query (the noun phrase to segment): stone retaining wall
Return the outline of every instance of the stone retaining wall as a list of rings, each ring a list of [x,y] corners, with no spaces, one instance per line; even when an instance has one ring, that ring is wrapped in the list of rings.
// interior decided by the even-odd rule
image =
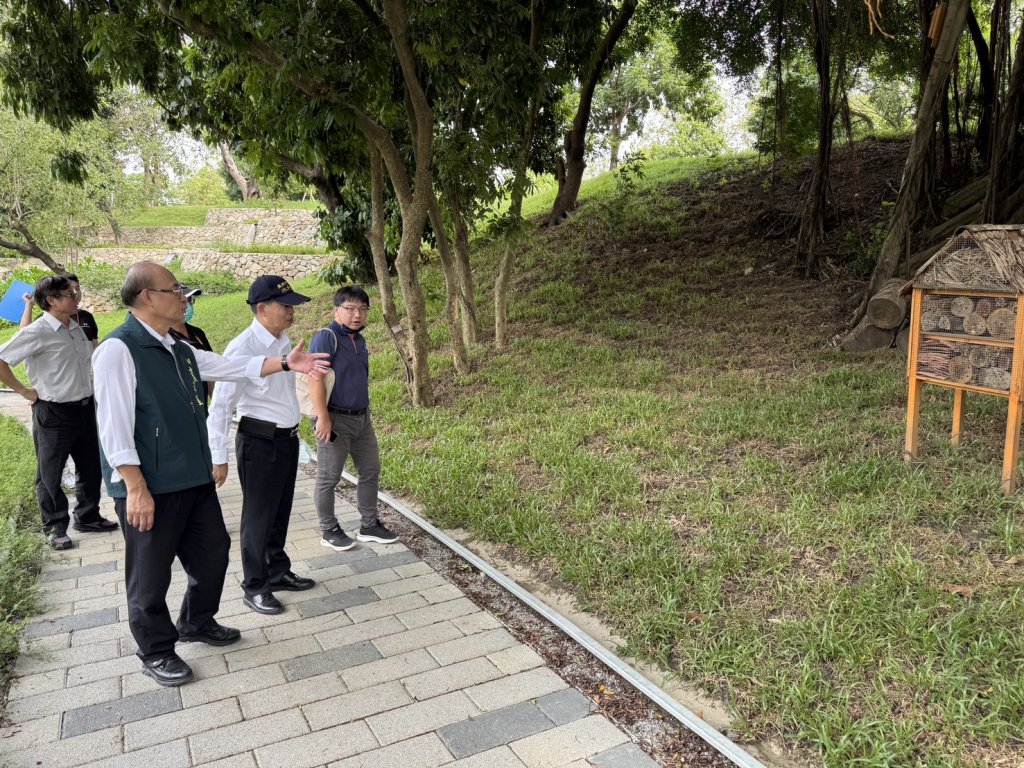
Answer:
[[[188,248],[200,248],[221,243],[232,243],[248,247],[261,244],[290,245],[321,247],[323,244],[319,237],[319,222],[313,211],[297,209],[215,209],[208,210],[204,226],[198,227],[125,227],[120,232],[120,245],[161,245]],[[115,243],[111,228],[98,228],[87,234],[87,245],[106,245]]]
[[[141,260],[150,260],[162,265],[180,258],[182,271],[227,271],[239,278],[250,280],[262,274],[277,274],[291,280],[313,274],[334,257],[328,254],[290,254],[223,252],[217,250],[194,248],[153,249],[91,248],[80,253],[102,263],[126,267]]]

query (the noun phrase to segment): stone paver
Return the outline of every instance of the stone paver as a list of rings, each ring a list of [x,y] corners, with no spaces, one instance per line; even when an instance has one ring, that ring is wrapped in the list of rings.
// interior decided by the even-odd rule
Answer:
[[[602,768],[649,768],[655,764],[620,729],[595,712],[593,703],[558,677],[533,650],[521,644],[494,618],[403,545],[361,545],[344,553],[322,548],[312,500],[313,478],[300,469],[288,548],[296,572],[318,580],[314,590],[278,594],[287,611],[269,617],[252,612],[241,603],[238,537],[241,497],[234,471],[219,492],[233,547],[219,621],[242,630],[242,640],[233,646],[179,645],[178,652],[194,669],[196,680],[178,688],[161,688],[142,674],[126,619],[123,540],[120,533],[72,535],[77,546],[65,553],[49,553],[40,581],[47,609],[28,623],[0,735],[0,765],[12,768],[179,768],[264,768],[272,765],[293,768],[555,768],[590,765]],[[186,575],[176,563],[167,601],[174,617],[186,585]],[[358,525],[358,513],[347,501],[339,500],[336,511],[348,532]],[[0,410],[10,410],[11,398],[0,393]],[[103,499],[103,515],[113,517],[110,499]]]

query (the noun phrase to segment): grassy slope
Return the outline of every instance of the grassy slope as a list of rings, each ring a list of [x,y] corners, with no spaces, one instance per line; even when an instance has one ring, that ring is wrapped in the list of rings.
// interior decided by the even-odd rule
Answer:
[[[946,442],[950,413],[948,393],[929,391],[923,409],[922,457],[910,465],[901,460],[905,395],[903,362],[891,351],[849,357],[827,344],[846,317],[851,283],[795,281],[766,256],[773,244],[751,234],[754,216],[768,203],[760,178],[726,162],[687,181],[678,167],[652,167],[638,196],[618,200],[607,178],[590,186],[590,203],[556,232],[539,231],[519,250],[511,303],[512,347],[506,354],[474,350],[475,373],[460,380],[440,354],[433,362],[441,405],[425,412],[407,408],[397,364],[382,333],[374,333],[373,394],[388,487],[417,498],[435,520],[505,544],[609,621],[627,641],[629,651],[661,661],[730,702],[747,734],[777,734],[824,753],[827,765],[985,765],[1009,754],[1020,761],[1024,721],[1020,501],[997,494],[1005,402],[970,397],[969,438],[954,452]],[[500,248],[478,244],[476,281],[481,296],[488,297]],[[423,277],[434,317],[440,317],[442,285],[435,271]],[[492,308],[483,298],[478,309],[487,339]],[[448,330],[435,322],[431,335],[443,347]],[[970,587],[967,598],[951,591],[949,585]]]

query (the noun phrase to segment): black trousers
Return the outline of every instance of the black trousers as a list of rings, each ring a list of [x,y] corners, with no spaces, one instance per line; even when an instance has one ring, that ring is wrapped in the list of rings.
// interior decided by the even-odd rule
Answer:
[[[291,562],[284,549],[293,501],[299,451],[298,437],[286,435],[269,439],[238,432],[236,436],[236,453],[238,473],[243,493],[240,539],[243,574],[242,588],[248,596],[271,591],[270,583],[279,580],[291,567]]]
[[[139,648],[137,655],[145,662],[165,657],[174,651],[179,632],[199,633],[218,611],[227,568],[230,539],[226,529],[215,485],[211,483],[180,491],[154,495],[155,510],[154,527],[143,534],[126,522],[126,498],[115,499],[115,508],[125,540],[125,565],[129,626]],[[177,555],[188,577],[188,586],[181,605],[177,625],[172,623],[167,603],[167,593],[171,580],[171,567]]]
[[[89,398],[86,403],[55,403],[38,400],[32,406],[33,438],[37,460],[37,470],[35,488],[44,533],[56,532],[64,535],[69,525],[68,501],[61,484],[63,472],[69,456],[74,460],[76,475],[74,516],[81,522],[90,522],[99,518],[101,480],[98,433],[93,399]]]

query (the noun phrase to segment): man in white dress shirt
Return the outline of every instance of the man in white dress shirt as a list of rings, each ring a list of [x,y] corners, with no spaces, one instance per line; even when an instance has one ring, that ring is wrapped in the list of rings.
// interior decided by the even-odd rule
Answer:
[[[277,614],[285,609],[272,592],[282,590],[299,591],[313,588],[315,581],[293,574],[285,546],[294,494],[299,452],[298,428],[300,417],[293,372],[267,379],[224,384],[216,388],[207,421],[214,478],[218,486],[226,479],[231,417],[236,410],[239,418],[235,444],[238,473],[243,495],[240,535],[243,572],[243,603],[260,614]],[[294,307],[309,301],[308,297],[294,292],[288,282],[280,276],[264,275],[252,282],[247,300],[254,317],[251,325],[229,343],[224,353],[226,358],[281,355],[292,347],[286,331],[294,323]]]
[[[43,311],[40,317],[26,326],[0,348],[0,380],[32,404],[32,431],[37,461],[35,488],[44,535],[52,549],[62,550],[71,548],[73,543],[67,532],[70,521],[68,500],[62,487],[63,469],[70,455],[75,465],[75,504],[73,529],[80,532],[106,532],[116,530],[117,524],[100,516],[100,464],[90,360],[93,348],[76,319],[80,295],[67,276],[55,275],[39,279],[33,294],[35,302]],[[26,363],[31,386],[23,386],[10,368]]]
[[[228,359],[174,340],[168,329],[182,320],[187,303],[185,291],[170,271],[152,262],[141,262],[130,267],[120,293],[130,311],[124,323],[105,338],[93,355],[97,413],[104,474],[125,538],[125,576],[130,629],[137,643],[144,673],[163,686],[179,686],[193,678],[192,670],[175,652],[176,642],[200,642],[221,646],[237,642],[240,631],[220,625],[216,619],[228,562],[229,539],[216,493],[203,404],[203,381],[254,380],[292,368],[322,377],[323,356],[303,353],[301,341],[295,349],[275,350],[275,354]],[[189,579],[176,625],[171,620],[166,601],[174,557],[178,557]]]

